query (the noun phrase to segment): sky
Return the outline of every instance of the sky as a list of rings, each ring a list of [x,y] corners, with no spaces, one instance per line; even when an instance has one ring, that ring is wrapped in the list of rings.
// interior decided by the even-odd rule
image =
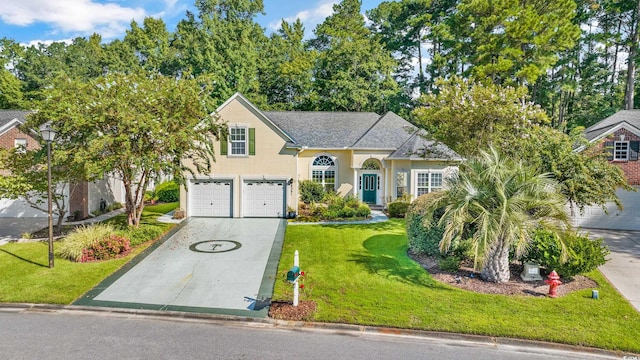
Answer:
[[[0,38],[5,37],[26,45],[34,44],[39,42],[68,41],[77,37],[87,37],[94,33],[102,35],[103,41],[108,42],[114,39],[122,39],[132,20],[141,24],[144,18],[149,16],[164,19],[169,31],[174,31],[177,23],[184,18],[187,10],[194,9],[195,0],[2,0],[0,7]],[[278,29],[282,18],[290,22],[299,17],[305,26],[307,37],[311,37],[314,28],[332,13],[332,5],[339,2],[338,0],[263,0],[266,14],[257,16],[255,20],[270,34]],[[374,8],[383,0],[362,0],[362,12]]]

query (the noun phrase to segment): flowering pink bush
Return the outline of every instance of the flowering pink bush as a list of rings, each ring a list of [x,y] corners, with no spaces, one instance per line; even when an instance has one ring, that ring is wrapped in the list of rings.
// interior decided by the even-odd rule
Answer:
[[[130,245],[130,240],[124,237],[116,235],[110,235],[110,236],[102,240],[83,250],[80,262],[94,261],[99,260],[106,260],[114,258],[120,255],[126,255],[131,250]]]

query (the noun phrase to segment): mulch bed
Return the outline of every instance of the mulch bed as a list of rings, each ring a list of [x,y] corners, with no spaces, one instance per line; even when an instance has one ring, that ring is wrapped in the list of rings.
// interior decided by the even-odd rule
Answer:
[[[511,264],[511,277],[509,281],[504,283],[499,283],[487,282],[480,279],[480,274],[476,272],[470,267],[463,265],[457,273],[446,272],[441,270],[438,266],[437,259],[424,255],[409,252],[409,256],[417,262],[431,274],[434,279],[452,286],[479,293],[490,294],[517,295],[542,297],[547,295],[550,286],[542,280],[525,282],[521,279],[520,275],[523,270],[523,266],[519,264]],[[591,279],[581,275],[577,275],[572,279],[560,279],[563,283],[558,287],[557,292],[558,296],[560,297],[578,290],[598,288],[598,284]]]
[[[300,301],[297,307],[294,307],[292,302],[286,301],[275,301],[271,303],[269,311],[269,317],[275,319],[284,320],[301,321],[312,320],[312,315],[316,312],[317,304],[313,301]]]

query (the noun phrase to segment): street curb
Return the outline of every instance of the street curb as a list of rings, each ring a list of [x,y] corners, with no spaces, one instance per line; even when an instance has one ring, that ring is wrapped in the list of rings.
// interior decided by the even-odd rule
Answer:
[[[324,331],[338,334],[355,336],[370,335],[407,337],[429,339],[440,341],[473,343],[491,347],[505,346],[538,348],[555,351],[568,351],[596,356],[605,356],[617,359],[624,357],[636,358],[639,354],[573,345],[541,341],[481,335],[406,329],[336,323],[327,323],[281,320],[230,315],[211,314],[173,311],[162,311],[152,310],[70,305],[15,303],[0,303],[0,313],[26,313],[30,312],[53,313],[68,313],[122,317],[137,317],[160,320],[194,322],[198,322],[221,325],[228,325],[285,329],[293,331]]]

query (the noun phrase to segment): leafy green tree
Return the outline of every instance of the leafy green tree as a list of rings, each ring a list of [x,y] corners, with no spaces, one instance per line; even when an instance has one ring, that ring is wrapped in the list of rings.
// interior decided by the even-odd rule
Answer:
[[[560,184],[560,192],[565,196],[569,203],[572,216],[576,209],[582,212],[586,206],[599,205],[605,209],[605,204],[609,201],[614,201],[620,210],[622,205],[615,192],[619,188],[633,190],[628,184],[624,174],[620,167],[612,164],[608,161],[602,148],[596,143],[589,143],[582,134],[582,128],[576,128],[568,135],[555,129],[543,126],[535,126],[530,129],[527,137],[523,138],[506,151],[513,156],[520,158],[540,172],[548,173]]]
[[[175,67],[180,72],[190,73],[197,77],[206,78],[208,83],[212,85],[211,97],[218,102],[224,101],[235,92],[241,92],[257,104],[265,103],[260,97],[260,86],[258,76],[262,63],[260,52],[267,41],[261,26],[253,20],[256,15],[262,13],[264,8],[262,0],[197,0],[195,4],[198,11],[198,16],[188,12],[187,18],[179,23],[171,44],[177,60]]]
[[[143,22],[143,27],[141,27],[134,21],[131,22],[131,29],[127,30],[124,41],[134,51],[138,58],[141,66],[148,72],[159,72],[165,75],[171,75],[174,71],[172,65],[174,58],[170,44],[170,34],[163,20],[150,17],[146,17]]]
[[[0,109],[22,109],[24,104],[23,95],[21,88],[22,83],[12,73],[5,69],[0,61]]]
[[[462,0],[457,7],[456,18],[457,39],[466,43],[465,49],[470,52],[466,56],[470,65],[468,69],[479,81],[491,81],[498,84],[517,85],[532,84],[556,62],[558,52],[571,48],[580,34],[578,26],[572,22],[576,6],[574,0],[559,0],[551,2],[544,0],[521,1],[513,0],[500,1],[480,0]]]
[[[518,256],[524,252],[538,227],[544,227],[558,232],[567,227],[568,218],[564,209],[565,199],[557,190],[558,183],[546,174],[536,174],[535,170],[500,154],[492,148],[487,152],[482,151],[479,156],[462,164],[458,176],[450,180],[446,189],[428,198],[424,206],[427,214],[444,209],[438,224],[445,229],[440,245],[441,251],[446,251],[454,240],[464,240],[467,236],[471,239],[476,259],[476,264],[481,266],[481,276],[485,281],[504,282],[510,280],[510,252],[514,247]]]
[[[213,158],[213,147],[209,136],[218,136],[221,126],[214,117],[208,116],[203,99],[203,90],[197,82],[187,76],[181,80],[157,75],[121,74],[111,74],[86,82],[65,78],[59,79],[53,87],[47,89],[45,98],[26,124],[33,129],[48,119],[59,133],[55,152],[64,151],[74,166],[82,167],[88,180],[102,178],[106,174],[114,174],[123,181],[125,192],[125,207],[130,225],[138,226],[144,205],[144,194],[150,181],[158,181],[162,175],[169,175],[179,183],[185,183],[188,169],[183,160],[193,164],[198,172],[209,172]]]
[[[280,110],[287,110],[302,109],[311,91],[312,84],[313,67],[316,53],[305,48],[304,36],[304,28],[300,19],[291,24],[283,20],[280,30],[271,36],[265,51],[266,64],[260,74],[261,93],[267,97],[267,107]]]
[[[526,97],[526,88],[522,87],[517,88],[500,86],[490,83],[485,85],[476,82],[454,77],[448,80],[439,80],[436,84],[438,92],[422,96],[419,101],[421,105],[414,110],[415,122],[429,131],[433,138],[444,143],[463,156],[472,156],[478,154],[479,150],[491,145],[503,149],[513,146],[515,140],[526,136],[531,124],[542,124],[548,121],[545,113],[537,106],[528,102],[522,104],[522,99]]]
[[[23,199],[33,208],[48,213],[48,187],[46,147],[44,145],[37,149],[0,149],[0,168],[4,170],[0,174],[0,198]],[[70,164],[66,152],[55,149],[52,153],[52,203],[54,212],[58,217],[55,227],[59,230],[68,210],[67,198],[73,195],[74,187],[68,186],[83,175],[78,169]],[[31,131],[27,126],[21,129],[27,133]],[[68,188],[72,193],[67,193]],[[54,143],[52,148],[56,148]]]
[[[345,0],[333,6],[334,13],[314,30],[315,38],[310,41],[312,48],[319,52],[314,69],[314,93],[310,100],[319,110],[332,111],[371,111],[382,113],[386,111],[389,100],[398,96],[400,90],[393,76],[396,63],[390,53],[383,47],[366,27],[359,0]]]

